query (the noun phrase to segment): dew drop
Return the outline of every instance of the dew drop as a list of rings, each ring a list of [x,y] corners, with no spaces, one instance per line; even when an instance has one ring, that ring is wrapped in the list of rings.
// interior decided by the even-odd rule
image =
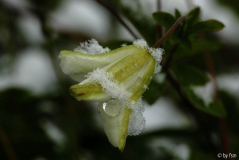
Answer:
[[[110,116],[114,116],[118,115],[120,111],[123,106],[121,102],[113,98],[110,99],[103,103],[103,109],[107,115],[108,114]]]

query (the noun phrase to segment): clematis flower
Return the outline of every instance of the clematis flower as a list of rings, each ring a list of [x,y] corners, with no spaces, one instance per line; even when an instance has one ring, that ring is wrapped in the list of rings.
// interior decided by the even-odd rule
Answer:
[[[133,45],[123,45],[119,48],[111,51],[107,48],[100,46],[96,40],[93,39],[88,42],[81,43],[80,46],[73,51],[61,51],[59,57],[61,60],[60,65],[64,73],[69,75],[74,79],[80,82],[80,83],[70,87],[70,94],[78,100],[95,101],[99,101],[98,112],[106,134],[111,144],[123,151],[126,141],[126,137],[129,135],[138,135],[144,128],[145,124],[145,120],[142,113],[143,113],[144,109],[141,96],[144,93],[152,78],[154,73],[159,72],[161,68],[159,64],[161,60],[163,52],[163,49],[159,48],[156,49],[148,47],[147,43],[142,39],[134,41]]]

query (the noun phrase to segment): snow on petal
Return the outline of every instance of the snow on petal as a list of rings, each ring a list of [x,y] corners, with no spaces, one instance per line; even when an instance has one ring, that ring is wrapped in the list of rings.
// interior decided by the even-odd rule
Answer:
[[[110,51],[110,49],[108,47],[104,48],[100,45],[99,45],[98,41],[94,40],[96,39],[91,39],[91,40],[79,44],[81,45],[79,46],[78,47],[74,49],[74,51],[84,53],[84,54],[95,55],[102,54]]]
[[[147,48],[152,57],[154,57],[156,63],[155,64],[155,73],[157,73],[161,71],[161,67],[160,63],[162,59],[162,55],[164,54],[164,49],[160,48],[153,48],[148,46],[146,41],[143,39],[138,39],[134,41],[133,44],[134,45],[138,47],[144,49],[142,48]]]

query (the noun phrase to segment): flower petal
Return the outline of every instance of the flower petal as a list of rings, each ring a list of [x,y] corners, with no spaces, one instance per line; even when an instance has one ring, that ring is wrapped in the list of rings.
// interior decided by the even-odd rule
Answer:
[[[117,99],[121,101],[126,101],[131,97],[131,93],[127,91],[127,88],[132,86],[137,77],[140,76],[141,70],[144,70],[146,64],[148,63],[149,59],[153,59],[151,55],[146,50],[142,49],[142,50],[131,54],[126,56],[119,61],[110,64],[101,69],[97,69],[92,72],[88,74],[88,78],[77,85],[72,86],[70,89],[71,94],[79,100],[101,101],[105,101],[109,99],[109,98],[113,98]],[[129,84],[125,86],[124,83]],[[131,83],[127,83],[128,80]]]
[[[110,109],[105,108],[105,106],[103,102],[99,103],[98,108],[99,113],[100,117],[102,123],[106,134],[110,142],[113,146],[117,147],[122,151],[123,151],[128,133],[128,129],[129,121],[132,111],[133,110],[138,109],[134,107],[140,107],[138,106],[132,106],[132,104],[137,104],[138,101],[146,89],[144,86],[149,84],[151,77],[154,73],[155,65],[155,61],[153,58],[149,58],[147,62],[141,69],[131,76],[125,85],[129,87],[128,90],[130,90],[132,94],[129,101],[130,103],[125,103],[118,101],[111,102],[111,101],[107,103],[107,107],[108,107],[112,108]],[[142,131],[142,125],[139,130],[135,130],[135,124],[132,123],[131,126],[130,134],[134,135],[135,134],[140,134],[138,133]],[[136,111],[135,114],[137,114],[142,114],[139,109],[138,113]],[[128,105],[126,106],[121,106],[123,105]],[[141,119],[142,119],[142,115],[141,115]],[[114,114],[117,113],[119,114]]]
[[[117,101],[114,103],[107,103],[108,107],[113,108],[117,113],[119,110],[119,114],[115,116],[112,116],[106,112],[105,112],[103,103],[99,103],[98,108],[98,110],[102,124],[103,124],[104,130],[110,142],[113,146],[118,147],[122,152],[125,146],[127,134],[128,129],[129,117],[132,111],[132,110],[122,106],[119,106],[123,104]]]
[[[59,56],[61,60],[60,65],[64,73],[72,76],[82,74],[87,74],[87,73],[92,71],[97,68],[102,68],[112,63],[121,59],[130,54],[138,51],[141,50],[141,49],[133,45],[129,45],[131,46],[125,46],[120,48],[103,54],[95,55],[89,55],[78,52],[72,51],[62,50]]]

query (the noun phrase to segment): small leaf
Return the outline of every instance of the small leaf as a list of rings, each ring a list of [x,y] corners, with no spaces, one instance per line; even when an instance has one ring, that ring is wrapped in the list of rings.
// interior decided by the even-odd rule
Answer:
[[[220,100],[213,101],[207,105],[205,104],[203,100],[194,93],[190,87],[183,87],[183,89],[191,103],[198,109],[206,113],[216,117],[222,118],[226,117],[227,114],[223,104]]]
[[[200,9],[201,8],[197,7],[195,8],[188,13],[186,17],[186,19],[188,26],[191,26],[199,20],[200,14]]]
[[[209,79],[206,73],[197,68],[184,65],[180,65],[182,66],[176,66],[171,69],[171,71],[175,77],[182,87],[182,89],[186,95],[189,101],[198,109],[204,112],[214,116],[219,117],[221,118],[226,117],[226,111],[221,101],[213,101],[209,99],[209,102],[205,102],[206,100],[202,97],[196,93],[195,92],[193,88],[195,86],[200,86],[198,87],[205,85],[209,80]]]
[[[213,52],[217,51],[219,49],[220,45],[219,43],[214,42],[207,40],[197,40],[195,41],[191,41],[191,43],[192,47],[190,48],[184,44],[185,45],[180,45],[177,51],[177,55],[176,53],[175,56],[173,60],[173,63],[183,59],[186,58],[197,55],[198,54],[205,53],[206,51]]]
[[[174,66],[171,70],[178,80],[183,86],[196,85],[203,85],[207,83],[209,79],[206,73],[195,67],[187,65],[177,65],[179,66]]]
[[[224,24],[216,20],[206,20],[208,21],[204,21],[196,23],[192,28],[190,28],[188,32],[191,33],[201,32],[206,31],[219,31],[223,29],[225,27]]]
[[[165,28],[169,28],[174,24],[175,20],[175,19],[171,14],[164,12],[156,12],[152,14],[154,15],[153,16],[156,22],[161,25],[165,27]]]
[[[181,17],[181,14],[179,10],[175,9],[175,18],[177,19]]]

